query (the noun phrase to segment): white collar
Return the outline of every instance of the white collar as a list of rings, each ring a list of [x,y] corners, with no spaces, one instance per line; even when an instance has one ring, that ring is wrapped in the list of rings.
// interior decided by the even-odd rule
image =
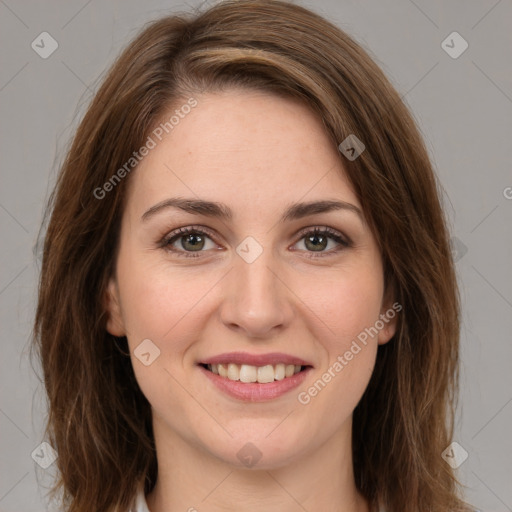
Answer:
[[[134,506],[130,509],[130,512],[150,512],[148,508],[145,496],[143,487],[139,487],[139,489],[137,493]]]

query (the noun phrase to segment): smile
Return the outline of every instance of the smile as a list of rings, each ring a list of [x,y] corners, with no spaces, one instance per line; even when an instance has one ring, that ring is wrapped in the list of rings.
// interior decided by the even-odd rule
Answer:
[[[284,377],[279,380],[275,377],[281,377],[283,371],[281,364],[259,367],[248,365],[226,364],[217,364],[217,371],[223,372],[225,376],[213,372],[214,365],[199,364],[198,368],[213,386],[212,390],[216,389],[229,398],[245,402],[263,402],[273,400],[285,395],[303,384],[309,373],[313,370],[313,366],[306,366],[284,365]],[[247,382],[241,381],[240,377],[252,380]],[[265,382],[259,382],[258,372]],[[257,380],[252,381],[255,375]]]
[[[281,363],[274,365],[255,366],[246,364],[241,364],[229,363],[227,364],[214,364],[202,365],[209,371],[222,377],[234,381],[239,381],[243,383],[257,383],[264,384],[282,380],[293,376],[306,368],[305,366]]]

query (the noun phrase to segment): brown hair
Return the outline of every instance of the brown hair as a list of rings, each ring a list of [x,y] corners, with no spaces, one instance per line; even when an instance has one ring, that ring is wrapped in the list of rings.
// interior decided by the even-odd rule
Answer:
[[[327,134],[336,145],[353,133],[367,146],[359,158],[350,161],[339,154],[381,250],[387,285],[392,286],[395,300],[403,306],[395,338],[379,348],[375,369],[369,384],[353,415],[353,450],[356,485],[375,509],[380,502],[389,512],[451,512],[467,510],[451,467],[441,457],[453,434],[458,387],[459,301],[446,225],[440,204],[438,187],[424,144],[411,116],[395,90],[367,53],[342,30],[302,7],[281,1],[245,0],[224,2],[193,16],[169,16],[150,23],[122,53],[102,83],[76,133],[48,205],[51,216],[46,233],[33,342],[42,363],[49,410],[45,434],[59,456],[56,462],[60,475],[51,492],[63,491],[62,504],[70,512],[126,511],[139,484],[148,494],[156,483],[157,467],[150,406],[136,382],[125,338],[117,338],[106,332],[105,289],[114,268],[128,175],[111,189],[105,199],[99,200],[94,192],[110,179],[143,143],[168,109],[183,97],[220,88],[251,87],[300,99],[321,117]]]

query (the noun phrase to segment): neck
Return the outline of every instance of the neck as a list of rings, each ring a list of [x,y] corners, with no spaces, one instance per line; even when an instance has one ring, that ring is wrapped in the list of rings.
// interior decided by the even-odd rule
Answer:
[[[247,468],[241,469],[233,466],[198,447],[190,444],[176,433],[169,430],[155,417],[153,425],[158,462],[158,479],[153,490],[146,498],[150,512],[204,512],[238,511],[242,502],[244,512],[259,512],[263,509],[269,512],[293,512],[319,510],[327,512],[369,512],[368,503],[358,491],[354,482],[351,442],[351,419],[323,445],[312,447],[310,451],[298,455],[278,467],[263,469]]]

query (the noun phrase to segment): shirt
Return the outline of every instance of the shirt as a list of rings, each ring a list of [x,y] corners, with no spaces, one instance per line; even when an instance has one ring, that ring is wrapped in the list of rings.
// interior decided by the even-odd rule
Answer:
[[[147,503],[145,499],[144,490],[140,487],[137,493],[134,506],[128,511],[131,512],[150,512],[148,508]]]

